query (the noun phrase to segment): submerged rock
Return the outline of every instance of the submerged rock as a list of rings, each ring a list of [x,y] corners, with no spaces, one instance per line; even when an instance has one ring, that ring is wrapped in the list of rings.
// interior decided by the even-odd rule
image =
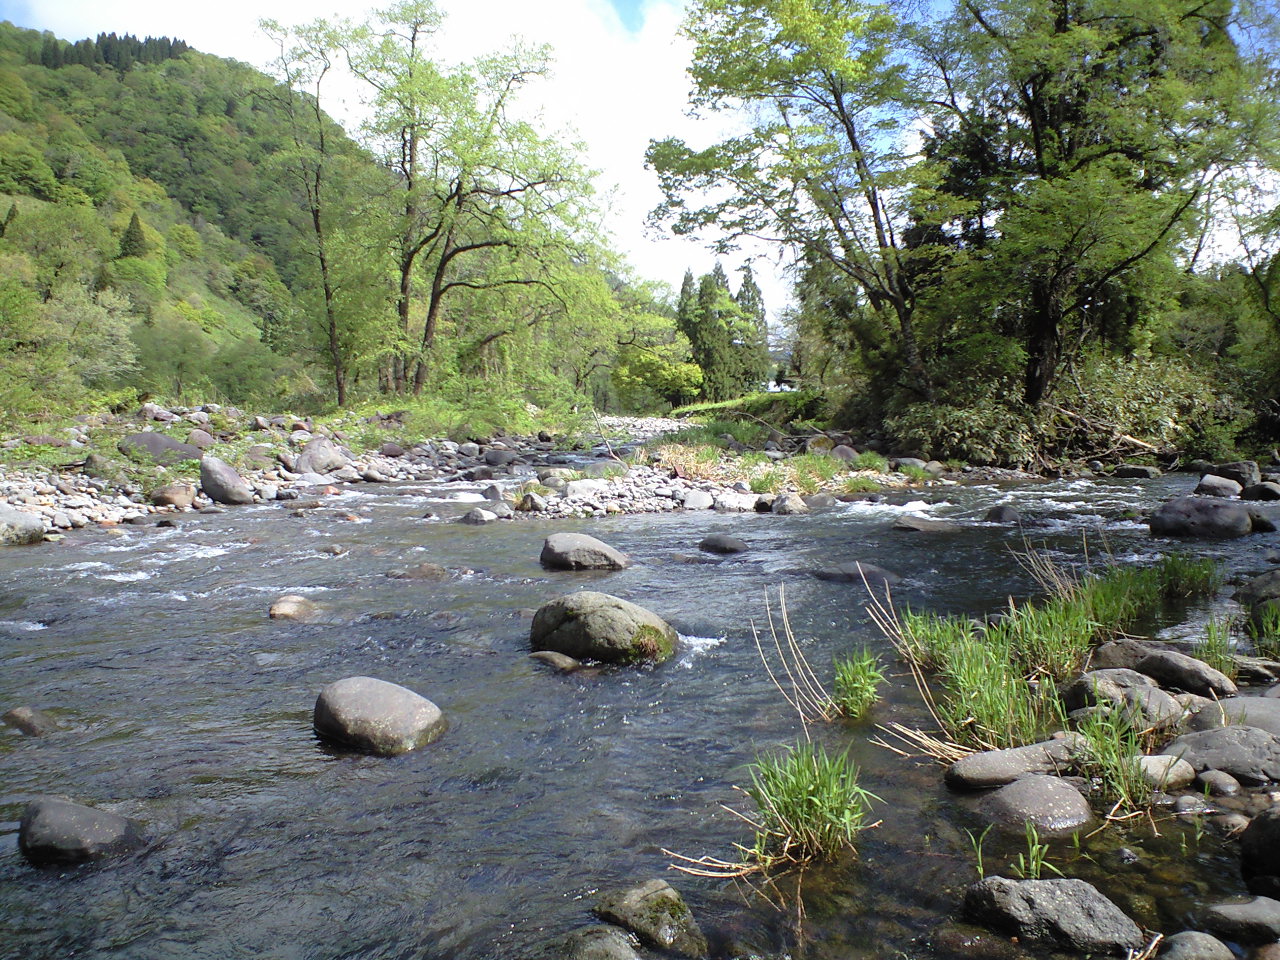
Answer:
[[[555,941],[537,953],[538,960],[641,960],[635,948],[636,942],[634,938],[615,926],[601,924],[576,930]]]
[[[144,840],[141,824],[118,815],[74,802],[64,797],[42,797],[28,804],[21,819],[18,842],[20,850],[27,860],[36,865],[73,864],[125,853],[141,845]]]
[[[1083,953],[1123,954],[1141,947],[1145,941],[1140,928],[1113,903],[1088,883],[1079,879],[1015,880],[1000,877],[989,877],[970,886],[964,895],[964,911],[968,917],[1026,940],[1060,946]]]
[[[44,736],[57,730],[59,725],[44,712],[29,706],[24,705],[9,710],[0,718],[7,724],[26,735],[35,737]]]
[[[581,591],[551,601],[537,611],[532,622],[530,640],[534,650],[553,650],[578,659],[588,658],[606,662],[630,663],[644,661],[662,662],[673,654],[677,638],[677,632],[656,614],[620,598],[593,591]]]
[[[873,589],[882,590],[886,587],[895,585],[902,580],[900,576],[877,565],[860,561],[824,565],[812,572],[817,579],[829,581],[860,584],[864,583]]]
[[[712,534],[704,538],[698,545],[700,550],[721,554],[731,554],[745,552],[750,549],[748,544],[738,538],[723,534]]]
[[[891,525],[891,529],[898,531],[932,533],[946,533],[960,531],[961,526],[951,521],[911,515],[904,515],[897,518]]]
[[[1076,788],[1055,776],[1045,775],[1031,775],[1020,778],[997,789],[984,797],[979,808],[981,813],[993,822],[1022,831],[1025,824],[1032,824],[1041,836],[1052,837],[1069,835],[1092,823],[1094,819],[1089,803]]]
[[[637,934],[642,943],[686,957],[701,958],[708,954],[708,944],[682,897],[664,880],[654,879],[634,887],[605,894],[595,908],[596,914],[605,921],[619,925]]]
[[[573,672],[581,668],[582,664],[577,660],[564,654],[548,650],[543,650],[529,654],[530,659],[544,663],[561,672]]]
[[[583,533],[560,532],[552,534],[545,539],[539,562],[548,569],[563,570],[578,570],[599,569],[620,570],[630,566],[631,561],[625,554],[597,539]]]
[[[440,708],[419,694],[393,683],[365,676],[346,678],[326,686],[317,698],[313,718],[315,732],[323,738],[365,753],[387,756],[398,755],[421,747],[438,738],[448,726]]]

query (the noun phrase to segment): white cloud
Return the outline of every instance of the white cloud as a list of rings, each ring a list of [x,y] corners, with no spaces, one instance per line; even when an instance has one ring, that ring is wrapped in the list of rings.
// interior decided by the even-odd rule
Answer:
[[[554,76],[527,89],[524,99],[529,109],[539,111],[552,129],[571,129],[587,148],[586,164],[601,171],[597,186],[611,192],[604,224],[639,275],[677,286],[686,267],[700,273],[709,270],[714,258],[698,241],[655,235],[645,230],[645,216],[661,200],[654,175],[644,169],[643,155],[650,139],[671,136],[699,139],[697,123],[685,115],[689,45],[678,33],[685,0],[645,0],[643,28],[628,32],[608,0],[436,0],[447,16],[438,47],[452,59],[465,60],[509,45],[515,35],[530,43],[550,44],[555,52]],[[276,51],[256,25],[267,16],[287,25],[333,15],[359,20],[380,3],[317,3],[312,0],[228,0],[212,4],[181,4],[166,0],[58,0],[7,14],[22,26],[49,30],[69,40],[109,32],[177,36],[203,51],[264,67]],[[786,286],[771,260],[760,259],[755,270],[771,312],[785,304]],[[724,258],[731,277],[738,258]]]

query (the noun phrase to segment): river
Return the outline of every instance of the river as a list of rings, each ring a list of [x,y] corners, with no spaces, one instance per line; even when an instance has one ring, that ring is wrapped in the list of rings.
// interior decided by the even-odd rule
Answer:
[[[864,559],[904,575],[894,599],[918,609],[981,614],[1036,591],[1013,557],[1027,536],[1069,563],[1106,547],[1119,562],[1140,562],[1172,548],[1133,518],[1195,480],[1181,474],[1157,480],[937,487],[802,517],[684,513],[563,522],[519,521],[472,527],[446,522],[469,507],[460,485],[361,485],[296,516],[290,503],[180,516],[178,527],[128,526],[79,530],[60,543],[0,551],[0,710],[26,703],[50,712],[63,729],[42,739],[0,733],[0,958],[520,958],[554,936],[589,922],[597,891],[663,875],[683,892],[719,956],[944,957],[973,954],[946,926],[975,870],[968,830],[982,829],[967,799],[948,794],[937,766],[902,758],[870,742],[883,722],[925,723],[914,687],[868,622],[863,587],[816,580],[805,572],[823,563]],[[868,720],[810,728],[813,736],[856,757],[882,826],[864,833],[860,856],[808,874],[801,919],[732,884],[670,873],[664,849],[728,857],[749,831],[720,805],[747,809],[738,790],[756,753],[798,741],[801,725],[762,671],[750,631],[783,586],[793,626],[815,668],[826,674],[832,655],[869,644],[890,666],[885,698]],[[1053,848],[1064,872],[1095,881],[1141,922],[1174,933],[1202,899],[1244,892],[1232,852],[1210,833],[1165,823],[1158,838],[1135,828]],[[530,611],[575,589],[599,589],[647,606],[673,623],[683,636],[677,657],[660,667],[556,673],[527,658]],[[337,753],[316,741],[309,721],[317,692],[327,683],[357,673],[397,682],[437,702],[451,721],[446,735],[425,749],[392,760]],[[17,822],[29,798],[58,793],[143,820],[153,841],[141,854],[74,869],[33,869],[17,853]],[[635,566],[609,574],[544,572],[537,562],[543,537],[563,528],[591,533],[632,556]],[[1261,572],[1276,535],[1190,547],[1225,560],[1231,572]],[[267,606],[282,593],[303,593],[326,607],[323,623],[270,621]],[[960,521],[961,530],[939,535],[889,530],[904,511]],[[747,540],[751,552],[723,560],[698,553],[699,539],[719,531]],[[386,574],[429,560],[453,571],[446,581],[395,579]],[[993,504],[1011,503],[1029,520],[1025,530],[980,522]],[[1167,636],[1191,635],[1213,604],[1156,624]],[[1014,842],[990,838],[985,858],[995,873],[1012,857]]]

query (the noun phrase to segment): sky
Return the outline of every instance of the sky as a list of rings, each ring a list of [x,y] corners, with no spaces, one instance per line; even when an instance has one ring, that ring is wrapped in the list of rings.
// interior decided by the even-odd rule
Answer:
[[[586,165],[601,171],[596,188],[607,192],[605,226],[637,275],[678,288],[686,267],[699,274],[709,271],[715,258],[700,241],[674,237],[646,228],[645,216],[661,199],[654,174],[644,169],[643,155],[650,139],[677,135],[695,145],[708,140],[707,122],[687,117],[689,43],[678,35],[685,0],[435,0],[446,16],[439,49],[458,62],[506,47],[516,38],[551,45],[556,52],[553,77],[525,89],[525,108],[540,114],[546,126],[586,143]],[[276,52],[256,24],[267,17],[288,25],[336,15],[359,20],[372,8],[386,4],[367,0],[221,0],[211,3],[185,3],[172,0],[0,0],[0,18],[22,27],[44,30],[71,41],[105,32],[177,37],[202,51],[264,67]],[[771,315],[786,303],[787,288],[774,252],[757,248],[754,269]],[[733,283],[742,257],[722,258]]]

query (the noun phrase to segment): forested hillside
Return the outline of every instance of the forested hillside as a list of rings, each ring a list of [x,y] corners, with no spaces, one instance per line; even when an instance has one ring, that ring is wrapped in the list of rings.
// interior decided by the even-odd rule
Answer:
[[[397,70],[436,71],[429,90],[373,119],[358,143],[324,113],[322,81],[337,50],[338,30],[280,31],[279,78],[192,50],[179,40],[108,35],[75,43],[0,23],[0,294],[3,304],[0,405],[8,415],[64,413],[85,402],[130,402],[140,393],[310,410],[398,393],[447,401],[480,396],[514,416],[528,403],[567,406],[587,401],[653,406],[696,395],[698,378],[669,306],[644,284],[622,280],[626,269],[593,234],[590,179],[565,144],[506,116],[500,97],[541,70],[546,56],[499,55],[446,76],[423,53],[432,24],[423,21],[416,63],[397,62],[373,27],[347,25],[346,39],[370,81],[393,87]],[[399,163],[397,152],[412,128],[415,168]]]

